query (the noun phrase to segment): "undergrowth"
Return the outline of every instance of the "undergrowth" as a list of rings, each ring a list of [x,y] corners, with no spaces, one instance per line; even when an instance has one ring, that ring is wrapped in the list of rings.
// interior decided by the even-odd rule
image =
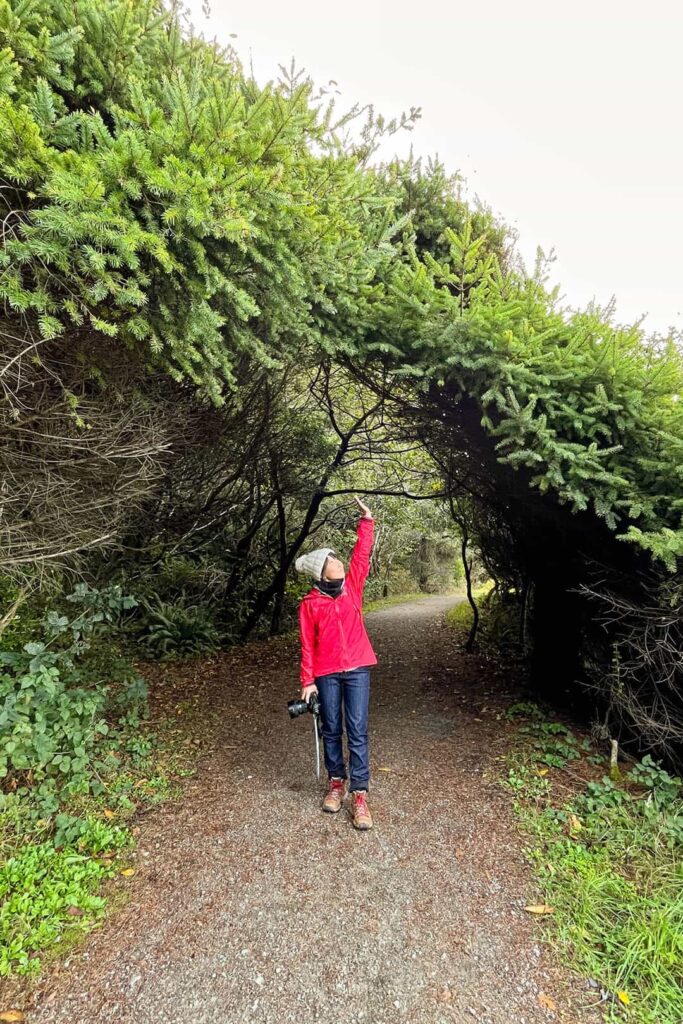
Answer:
[[[604,1009],[606,1021],[639,1024],[681,1024],[683,1017],[683,808],[681,780],[668,774],[648,755],[614,779],[607,774],[605,760],[564,724],[546,720],[535,704],[519,704],[508,710],[510,719],[523,719],[519,732],[520,745],[508,761],[505,785],[514,795],[515,813],[530,842],[527,850],[548,911],[546,937],[573,969],[581,973]]]
[[[180,748],[176,731],[163,722],[150,723],[146,684],[116,642],[128,611],[136,603],[115,587],[97,591],[80,584],[59,610],[49,609],[38,622],[25,621],[0,637],[0,976],[37,973],[44,958],[64,949],[98,921],[105,909],[102,881],[118,874],[132,875],[135,870],[123,866],[122,857],[130,857],[134,843],[133,817],[139,805],[164,799],[176,790],[179,777],[190,773],[188,750]]]
[[[493,581],[489,580],[473,590],[473,597],[480,613],[478,632],[478,639],[493,643],[497,649],[505,653],[516,650],[519,644],[520,623],[518,605],[509,595],[495,591]],[[473,610],[466,598],[447,611],[447,621],[464,635],[471,627],[473,619]]]

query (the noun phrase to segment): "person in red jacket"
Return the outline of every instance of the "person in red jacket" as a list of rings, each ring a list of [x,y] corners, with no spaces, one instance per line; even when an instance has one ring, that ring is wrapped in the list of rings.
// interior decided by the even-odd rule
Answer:
[[[374,533],[374,520],[367,506],[355,498],[362,514],[357,529],[357,538],[346,573],[343,563],[331,548],[321,548],[299,557],[295,564],[297,571],[311,575],[315,585],[302,599],[299,609],[301,648],[301,697],[308,701],[312,693],[318,692],[320,703],[325,762],[329,778],[328,791],[322,806],[324,811],[334,814],[340,810],[344,799],[347,775],[342,746],[343,723],[342,708],[346,724],[354,827],[363,830],[371,829],[373,823],[367,801],[369,778],[368,716],[370,681],[370,668],[377,660],[365,628],[362,611],[363,588],[368,574]]]

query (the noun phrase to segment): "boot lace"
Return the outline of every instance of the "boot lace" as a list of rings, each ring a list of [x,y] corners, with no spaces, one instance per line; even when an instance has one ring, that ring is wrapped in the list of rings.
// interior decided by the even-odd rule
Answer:
[[[369,812],[366,794],[361,791],[356,791],[354,794],[354,810],[356,814],[368,814]]]

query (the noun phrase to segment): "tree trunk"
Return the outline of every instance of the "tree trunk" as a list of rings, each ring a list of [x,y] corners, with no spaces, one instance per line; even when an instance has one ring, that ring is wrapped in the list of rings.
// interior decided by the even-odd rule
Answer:
[[[473,613],[473,618],[472,625],[465,646],[465,651],[469,653],[473,651],[479,623],[479,611],[473,595],[472,584],[472,560],[468,560],[467,554],[468,540],[468,534],[467,529],[463,526],[461,553],[466,583],[467,597]]]
[[[299,532],[294,541],[280,560],[280,566],[271,584],[259,592],[241,633],[241,639],[245,640],[249,636],[272,601],[279,594],[284,596],[288,572],[307,538],[326,493],[326,488],[334,473],[343,463],[351,442],[355,434],[382,403],[380,401],[372,408],[364,413],[345,434],[339,434],[340,442],[334,457],[325,470],[312,497],[309,507]]]
[[[420,540],[418,559],[419,575],[419,587],[421,592],[427,592],[429,580],[429,541],[427,536],[423,535]]]

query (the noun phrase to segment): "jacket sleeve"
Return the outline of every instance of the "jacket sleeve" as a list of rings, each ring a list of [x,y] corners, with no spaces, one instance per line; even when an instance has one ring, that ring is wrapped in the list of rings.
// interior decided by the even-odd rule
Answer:
[[[357,596],[361,596],[370,566],[370,557],[372,549],[374,536],[374,519],[368,519],[363,517],[359,521],[357,528],[357,539],[350,560],[347,576],[347,585]]]
[[[305,601],[302,601],[299,606],[299,618],[301,649],[301,660],[300,677],[302,686],[308,686],[314,682],[313,663],[313,656],[315,637],[315,627]]]

